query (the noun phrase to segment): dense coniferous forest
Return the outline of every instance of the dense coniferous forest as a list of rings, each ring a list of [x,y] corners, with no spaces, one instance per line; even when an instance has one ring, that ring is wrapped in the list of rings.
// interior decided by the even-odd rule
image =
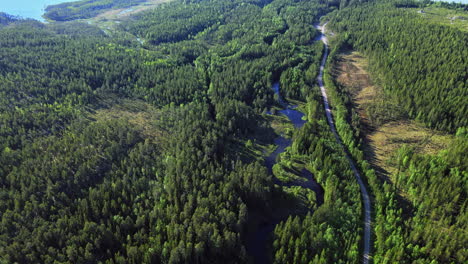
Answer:
[[[273,209],[274,194],[283,192],[279,186],[275,186],[262,161],[242,160],[234,151],[233,142],[249,138],[257,131],[269,130],[261,114],[275,103],[271,86],[274,81],[281,79],[284,96],[305,100],[313,86],[322,50],[321,45],[311,45],[317,33],[312,24],[328,9],[325,4],[308,1],[213,1],[182,2],[175,1],[121,24],[121,29],[147,41],[142,48],[133,39],[118,39],[101,34],[94,26],[79,23],[45,25],[37,22],[2,16],[1,41],[1,88],[2,92],[1,131],[1,207],[2,217],[0,250],[2,261],[25,263],[50,263],[55,261],[75,263],[103,262],[108,263],[187,263],[248,262],[250,258],[246,251],[246,231],[256,228],[248,226],[255,214],[268,215]],[[333,261],[357,260],[359,210],[347,206],[350,201],[359,207],[359,197],[352,195],[335,205],[345,208],[352,224],[344,227],[339,221],[323,226],[329,234],[315,239],[324,241],[334,234],[338,237],[336,246],[347,249],[341,254],[328,253],[320,257]],[[152,128],[150,135],[130,118],[103,118],[97,114],[119,102],[115,97],[131,100],[142,109],[155,108],[145,120]],[[328,221],[325,216],[306,222],[297,233]],[[327,176],[319,178],[327,189],[339,191],[335,179],[325,184]],[[305,258],[313,259],[328,246],[324,245],[309,252]],[[335,203],[337,195],[326,199],[325,204]],[[278,227],[278,235],[282,236],[287,225]],[[340,215],[334,208],[325,211]],[[278,260],[289,256],[277,254]]]
[[[59,22],[45,24],[0,13],[0,263],[255,263],[249,239],[270,219],[278,223],[265,243],[266,253],[271,263],[358,263],[362,261],[362,207],[359,187],[345,155],[348,151],[357,162],[373,194],[374,263],[464,263],[467,259],[467,179],[466,84],[467,60],[467,34],[445,26],[429,24],[410,15],[396,2],[366,3],[352,1],[286,0],[175,0],[122,20],[111,34],[92,24],[72,20],[93,17],[107,9],[124,8],[143,1],[99,1],[65,3],[47,8],[45,17]],[[338,40],[332,43],[329,68],[343,46],[360,50],[370,57],[372,73],[380,76],[387,97],[370,112],[375,123],[387,122],[383,109],[396,109],[394,115],[417,119],[430,127],[454,134],[454,140],[448,148],[435,155],[417,153],[409,147],[399,149],[392,160],[399,168],[396,184],[384,183],[365,159],[360,143],[361,134],[348,95],[334,81],[328,67],[324,78],[332,100],[334,117],[346,150],[337,142],[327,123],[321,96],[316,81],[324,49],[314,25],[325,14]],[[300,129],[280,129],[291,125],[277,111],[281,106],[271,87],[279,81],[281,96],[298,104],[306,122]],[[323,202],[309,189],[297,186],[285,188],[279,175],[293,175],[298,167],[309,170],[324,192]],[[264,158],[274,150],[274,138],[280,135],[289,138],[293,144],[278,156],[272,174],[266,167]],[[401,203],[399,189],[408,193],[409,212]]]

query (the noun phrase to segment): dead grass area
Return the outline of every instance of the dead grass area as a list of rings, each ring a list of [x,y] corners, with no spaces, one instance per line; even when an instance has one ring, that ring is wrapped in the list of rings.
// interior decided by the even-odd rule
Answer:
[[[370,77],[367,71],[368,63],[365,57],[358,52],[354,51],[347,51],[340,56],[340,63],[337,64],[335,75],[338,82],[346,88],[353,98],[356,105],[356,109],[366,129],[370,126],[369,120],[366,111],[366,106],[374,101],[374,100],[378,95],[378,88],[373,85]]]
[[[390,173],[396,172],[396,168],[389,163],[389,160],[395,151],[403,145],[405,144],[413,147],[416,153],[437,154],[442,149],[447,148],[452,138],[452,136],[439,133],[411,121],[401,121],[397,122],[390,122],[378,128],[373,132],[367,135],[367,142],[374,159],[373,163],[379,167]]]
[[[429,22],[446,26],[454,27],[464,32],[468,32],[468,12],[466,11],[450,9],[439,7],[432,6],[430,7],[423,8],[424,12],[420,13],[421,8],[409,8],[410,12],[412,12],[416,15]]]
[[[132,7],[119,9],[115,9],[104,12],[96,16],[94,19],[99,20],[116,20],[125,18],[135,14],[155,7],[161,4],[166,3],[171,1],[173,0],[147,0],[146,2],[136,5]]]
[[[391,174],[396,170],[389,161],[396,150],[406,144],[414,148],[417,153],[435,154],[447,147],[453,137],[426,128],[414,121],[408,120],[402,120],[389,122],[377,127],[371,127],[368,120],[366,112],[366,107],[381,96],[381,91],[378,86],[373,84],[370,76],[367,71],[368,63],[366,58],[361,54],[355,51],[347,51],[342,54],[338,63],[335,68],[335,77],[338,82],[347,89],[353,98],[358,113],[359,113],[364,129],[364,148],[366,157],[374,167],[380,176],[391,180]]]
[[[340,62],[338,66],[338,76],[337,81],[346,86],[352,94],[354,96],[358,96],[360,91],[366,88],[371,90],[375,92],[375,87],[372,85],[369,74],[367,72],[367,61],[359,52],[353,51],[349,51],[342,54],[340,58]]]
[[[130,124],[140,131],[142,136],[156,142],[160,142],[164,137],[164,132],[157,127],[157,121],[160,115],[160,111],[151,105],[142,101],[137,100],[123,99],[111,96],[101,100],[98,108],[90,111],[89,117],[93,120],[99,121],[104,120],[127,120],[129,124]]]

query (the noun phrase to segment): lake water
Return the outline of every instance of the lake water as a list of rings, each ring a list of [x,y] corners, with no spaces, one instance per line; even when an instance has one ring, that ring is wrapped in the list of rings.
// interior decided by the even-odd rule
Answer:
[[[25,18],[32,18],[37,20],[44,21],[42,17],[44,10],[46,6],[66,2],[70,2],[70,0],[10,0],[0,0],[0,12],[4,12],[12,15],[19,16]]]

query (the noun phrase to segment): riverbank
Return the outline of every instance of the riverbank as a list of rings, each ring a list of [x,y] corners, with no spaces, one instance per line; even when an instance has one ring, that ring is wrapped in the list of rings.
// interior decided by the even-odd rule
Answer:
[[[311,199],[312,204],[303,206],[310,209],[315,208],[323,204],[324,199],[324,190],[315,180],[312,173],[304,167],[294,170],[292,166],[282,166],[278,161],[278,156],[285,153],[286,149],[291,146],[292,140],[284,134],[281,134],[273,140],[276,148],[270,155],[265,158],[265,164],[268,170],[274,177],[274,183],[278,186],[287,194],[292,194],[290,199],[300,198],[303,202]],[[269,249],[267,243],[276,225],[289,216],[292,208],[285,205],[277,217],[261,223],[255,234],[248,239],[247,248],[247,252],[254,257],[255,263],[265,264],[271,262],[268,256]],[[295,129],[300,129],[306,122],[304,113],[297,110],[297,105],[290,105],[287,101],[282,98],[280,91],[280,85],[278,81],[271,86],[278,99],[278,103],[282,108],[274,115],[286,116]],[[282,215],[282,211],[289,213]],[[270,111],[267,115],[273,115]],[[313,192],[313,199],[310,192]],[[300,201],[295,201],[292,203],[297,203]]]

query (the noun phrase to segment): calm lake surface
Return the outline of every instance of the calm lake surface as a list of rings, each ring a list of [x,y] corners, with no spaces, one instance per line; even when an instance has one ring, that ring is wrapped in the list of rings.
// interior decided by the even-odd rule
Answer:
[[[72,2],[69,0],[0,0],[0,12],[4,12],[12,15],[19,16],[25,18],[32,18],[37,20],[44,21],[42,17],[44,10],[46,6],[66,2]]]

